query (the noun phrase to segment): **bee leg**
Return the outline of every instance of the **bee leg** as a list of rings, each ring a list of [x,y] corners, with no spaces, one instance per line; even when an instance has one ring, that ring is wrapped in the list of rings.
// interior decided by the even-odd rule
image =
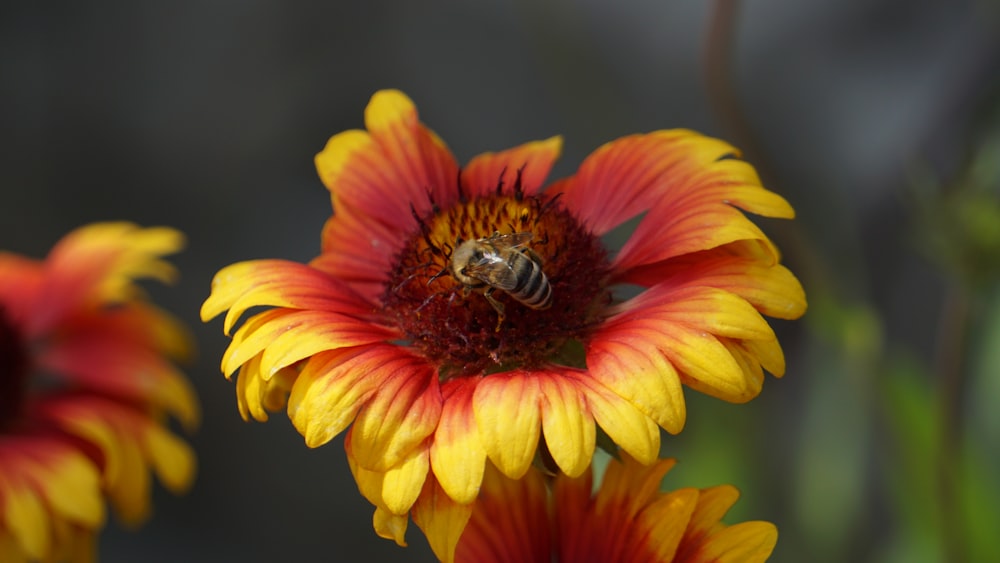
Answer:
[[[448,270],[446,266],[445,268],[443,268],[438,272],[429,278],[427,282],[427,285],[429,285],[437,279],[448,273]]]
[[[498,314],[498,319],[495,332],[499,332],[500,328],[505,317],[505,309],[504,304],[496,300],[492,295],[495,288],[491,288],[484,292],[484,296],[497,312]]]

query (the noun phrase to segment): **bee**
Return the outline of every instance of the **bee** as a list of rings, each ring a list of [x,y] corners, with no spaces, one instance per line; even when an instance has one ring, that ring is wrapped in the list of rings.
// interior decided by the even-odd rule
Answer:
[[[482,294],[498,313],[497,331],[505,317],[505,307],[492,295],[497,289],[506,292],[514,299],[527,307],[539,310],[549,308],[552,303],[552,291],[550,283],[542,268],[542,259],[525,245],[534,237],[531,232],[505,234],[495,233],[489,237],[460,242],[451,254],[448,269],[453,278],[465,286],[466,291],[485,289]]]

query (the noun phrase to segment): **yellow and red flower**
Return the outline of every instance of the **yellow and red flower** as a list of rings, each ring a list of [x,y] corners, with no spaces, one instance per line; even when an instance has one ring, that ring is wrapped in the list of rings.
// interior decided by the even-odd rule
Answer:
[[[625,454],[620,461],[612,459],[607,465],[600,488],[593,493],[593,472],[588,470],[576,478],[560,475],[550,484],[542,472],[533,468],[519,480],[509,479],[488,463],[479,497],[473,505],[472,514],[457,546],[455,561],[473,563],[630,562],[726,562],[753,563],[766,561],[777,542],[777,528],[769,522],[753,521],[727,526],[720,521],[740,495],[730,484],[705,489],[683,488],[664,493],[660,491],[661,480],[676,462],[671,459],[658,460],[647,467]]]
[[[183,242],[180,233],[168,228],[141,229],[128,223],[99,223],[80,228],[59,241],[44,262],[0,252],[0,560],[90,561],[93,557],[94,533],[104,525],[106,498],[125,524],[139,524],[150,512],[150,475],[153,471],[170,490],[183,491],[194,479],[194,451],[165,426],[172,415],[190,429],[198,423],[198,406],[192,387],[169,359],[184,357],[190,345],[186,331],[169,315],[147,302],[133,280],[148,277],[170,281],[175,269],[160,256],[177,251]]]
[[[795,213],[783,198],[763,188],[753,168],[729,144],[685,130],[660,131],[612,140],[585,159],[576,175],[541,188],[562,146],[557,137],[475,157],[461,169],[442,140],[420,122],[413,104],[401,91],[376,92],[365,112],[366,129],[336,134],[315,158],[320,177],[330,191],[335,212],[323,229],[321,254],[307,265],[278,260],[242,261],[217,273],[201,314],[205,321],[227,311],[223,330],[229,334],[246,310],[266,306],[241,324],[221,362],[227,378],[238,371],[237,398],[242,417],[263,420],[283,406],[311,448],[348,429],[345,447],[361,492],[376,506],[376,531],[402,544],[409,510],[454,503],[467,508],[476,498],[488,458],[506,477],[521,478],[540,453],[568,476],[580,476],[590,464],[598,427],[631,456],[647,465],[658,458],[661,427],[674,434],[682,429],[686,416],[682,385],[735,403],[750,400],[761,391],[764,370],[781,377],[785,364],[777,338],[762,315],[792,320],[807,307],[800,283],[779,261],[778,250],[742,212],[789,219]],[[631,237],[615,255],[609,253],[599,238],[631,219],[640,219]],[[467,262],[469,240],[490,267],[507,268],[509,286]],[[432,542],[447,560],[465,520],[456,518],[451,529]],[[613,291],[626,285],[641,289],[635,297],[617,300]]]

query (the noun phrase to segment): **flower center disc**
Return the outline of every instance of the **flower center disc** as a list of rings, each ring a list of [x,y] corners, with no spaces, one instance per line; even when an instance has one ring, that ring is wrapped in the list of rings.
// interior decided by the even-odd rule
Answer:
[[[519,191],[513,195],[474,199],[419,219],[420,228],[398,254],[382,300],[387,314],[425,356],[441,365],[441,377],[492,373],[518,367],[533,367],[547,361],[561,361],[568,344],[579,341],[596,321],[611,297],[606,288],[609,269],[607,254],[598,240],[552,197],[523,195]],[[520,289],[504,290],[500,275],[508,275]],[[551,304],[537,296],[543,295],[545,279],[551,289]],[[477,269],[473,264],[485,264]]]
[[[27,373],[28,359],[26,355],[26,349],[15,326],[8,320],[4,308],[0,305],[0,429],[9,425],[20,413],[27,383]]]

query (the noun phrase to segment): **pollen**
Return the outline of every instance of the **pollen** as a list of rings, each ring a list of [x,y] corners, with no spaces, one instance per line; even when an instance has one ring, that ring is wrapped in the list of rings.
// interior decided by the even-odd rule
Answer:
[[[566,350],[584,339],[610,302],[608,256],[600,241],[558,202],[558,196],[524,196],[516,183],[513,195],[502,194],[462,201],[445,210],[434,209],[428,216],[417,217],[418,228],[397,255],[382,300],[385,312],[407,337],[409,343],[439,365],[442,378],[493,373],[519,367],[535,367],[548,362],[565,363]],[[485,265],[477,276],[469,262],[468,244],[460,254],[455,251],[466,241],[479,241],[485,255],[479,261]]]

